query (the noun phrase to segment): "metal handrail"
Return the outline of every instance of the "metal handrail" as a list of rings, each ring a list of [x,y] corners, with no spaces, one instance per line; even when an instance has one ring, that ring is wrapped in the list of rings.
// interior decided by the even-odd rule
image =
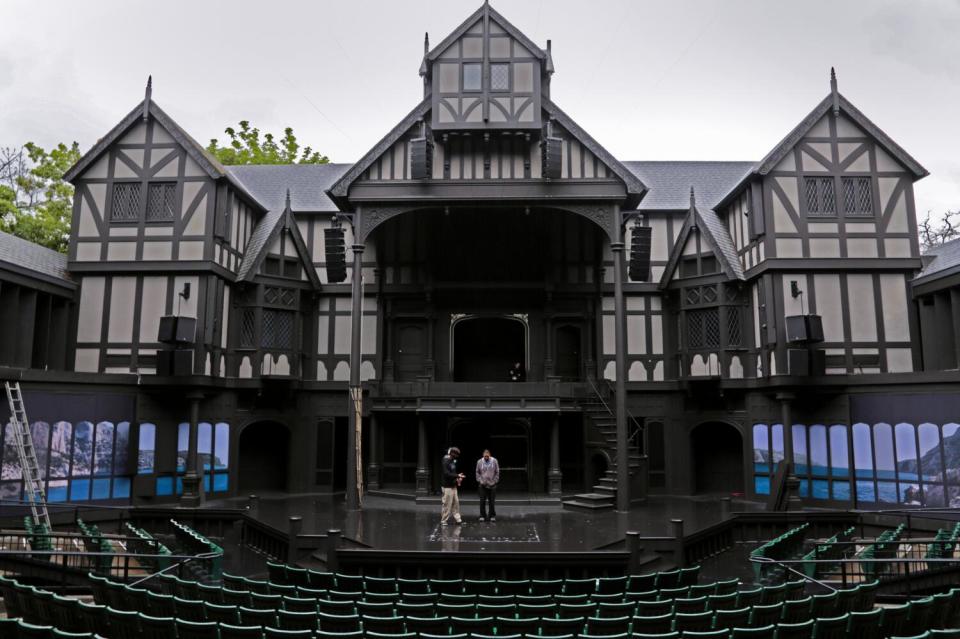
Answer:
[[[639,419],[634,416],[629,409],[625,405],[625,410],[628,420],[633,422],[636,428],[632,433],[628,435],[628,444],[644,431],[644,426]],[[595,386],[594,388],[595,392],[600,399],[604,406],[611,415],[613,414],[609,407],[600,395],[599,391]],[[610,381],[604,378],[604,382],[611,392],[616,392],[611,387]],[[592,387],[593,385],[593,381],[588,379]]]
[[[223,556],[223,552],[216,553],[212,552],[208,553],[203,553],[190,557],[184,559],[161,570],[140,579],[129,584],[131,586],[136,586],[149,580],[166,573],[171,570],[178,568],[195,560],[215,559]]]
[[[750,562],[765,564],[776,564],[787,571],[800,577],[806,581],[816,584],[833,592],[840,590],[828,584],[813,578],[786,565],[780,560],[764,557],[750,557]]]

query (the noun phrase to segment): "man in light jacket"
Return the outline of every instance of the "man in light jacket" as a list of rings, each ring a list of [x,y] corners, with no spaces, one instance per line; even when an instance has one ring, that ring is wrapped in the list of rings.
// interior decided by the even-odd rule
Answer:
[[[478,484],[480,503],[480,521],[487,521],[487,503],[489,499],[489,522],[496,522],[495,502],[496,488],[499,481],[500,470],[497,459],[492,456],[489,450],[485,448],[482,458],[476,463],[476,480]]]

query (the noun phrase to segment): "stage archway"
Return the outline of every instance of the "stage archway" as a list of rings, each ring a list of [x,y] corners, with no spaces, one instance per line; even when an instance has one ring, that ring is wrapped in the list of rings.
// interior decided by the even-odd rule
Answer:
[[[455,382],[483,382],[510,381],[509,371],[515,362],[521,363],[525,375],[528,369],[527,342],[527,326],[524,317],[507,315],[471,316],[454,317],[452,324],[452,375]]]
[[[286,426],[276,421],[258,421],[245,426],[239,435],[238,446],[237,486],[239,492],[258,490],[283,491],[287,489],[287,472],[290,449],[290,433]]]
[[[475,466],[485,448],[489,448],[499,462],[501,474],[499,488],[504,491],[532,492],[533,484],[530,471],[532,454],[531,425],[529,419],[492,415],[471,415],[458,419],[451,424],[448,430],[448,445],[456,446],[462,450],[458,469],[466,475],[464,486],[469,491],[476,491]]]
[[[725,422],[714,421],[700,424],[693,428],[690,433],[692,469],[692,491],[699,494],[708,493],[744,493],[743,441],[742,436],[737,428]]]

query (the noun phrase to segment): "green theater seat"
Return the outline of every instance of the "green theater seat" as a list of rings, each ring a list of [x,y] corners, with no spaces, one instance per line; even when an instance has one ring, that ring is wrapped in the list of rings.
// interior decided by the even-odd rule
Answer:
[[[140,629],[140,636],[144,639],[169,639],[176,636],[176,625],[173,617],[154,617],[140,613],[138,618]]]
[[[876,607],[874,610],[863,612],[856,611],[849,613],[849,617],[847,629],[847,635],[848,639],[881,639],[881,634],[880,623],[882,619],[882,610]]]
[[[700,632],[704,631],[711,630],[713,626],[713,613],[709,611],[698,613],[676,613],[674,629],[682,633],[685,631],[696,631]]]
[[[736,627],[748,627],[751,613],[751,609],[747,607],[737,609],[725,610],[716,610],[714,617],[714,625],[716,628],[729,629]]]
[[[654,616],[635,616],[632,620],[632,629],[634,633],[641,634],[657,634],[668,633],[673,630],[673,626],[674,616],[672,612],[666,614]]]
[[[814,635],[817,639],[844,639],[846,635],[847,627],[849,620],[849,614],[845,614],[835,617],[817,618]]]
[[[697,631],[685,631],[680,635],[684,639],[726,639],[729,637],[730,631],[726,629],[713,629],[715,630]]]
[[[781,623],[777,625],[776,639],[812,639],[815,627],[815,619],[808,619],[807,621],[796,623]]]
[[[374,632],[384,634],[393,634],[405,632],[404,617],[394,615],[386,616],[363,615],[362,620],[363,630],[366,632]]]
[[[494,617],[490,616],[464,617],[451,616],[450,621],[450,626],[453,632],[462,633],[472,633],[476,632],[483,633],[492,633],[495,626]]]
[[[16,635],[17,639],[49,639],[52,635],[53,627],[46,625],[38,625],[32,624],[20,619],[16,626]]]
[[[176,619],[176,635],[177,639],[216,639],[218,636],[218,630],[217,623],[213,621],[203,622],[194,622],[186,620]]]
[[[776,626],[772,625],[765,626],[748,628],[734,628],[731,632],[730,639],[775,639]]]
[[[259,626],[235,625],[222,623],[218,624],[219,630],[219,639],[262,639],[263,635],[263,629]]]
[[[540,618],[529,617],[519,617],[511,618],[499,617],[495,621],[496,634],[500,635],[511,634],[522,634],[526,635],[537,632],[540,626]]]

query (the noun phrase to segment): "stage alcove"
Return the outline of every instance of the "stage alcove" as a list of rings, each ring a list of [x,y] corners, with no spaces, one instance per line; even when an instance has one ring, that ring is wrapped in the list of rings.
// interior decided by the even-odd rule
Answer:
[[[283,424],[272,421],[261,421],[249,424],[241,431],[238,442],[238,491],[242,494],[253,490],[284,491],[287,487],[287,463],[290,455],[289,446],[290,437],[288,429]]]
[[[526,326],[522,319],[510,316],[479,316],[460,319],[453,326],[453,359],[454,363],[453,380],[460,382],[487,382],[510,381],[509,370],[518,361],[526,372]]]
[[[694,492],[699,494],[710,493],[724,494],[743,493],[744,488],[743,455],[743,443],[741,433],[733,426],[723,422],[708,422],[697,425],[691,432],[690,437],[692,452],[692,485]]]
[[[534,492],[531,474],[531,423],[527,418],[492,415],[457,418],[449,427],[448,441],[462,450],[458,469],[466,475],[464,489],[476,491],[475,466],[484,449],[490,449],[493,456],[497,458],[500,468],[499,491]]]

